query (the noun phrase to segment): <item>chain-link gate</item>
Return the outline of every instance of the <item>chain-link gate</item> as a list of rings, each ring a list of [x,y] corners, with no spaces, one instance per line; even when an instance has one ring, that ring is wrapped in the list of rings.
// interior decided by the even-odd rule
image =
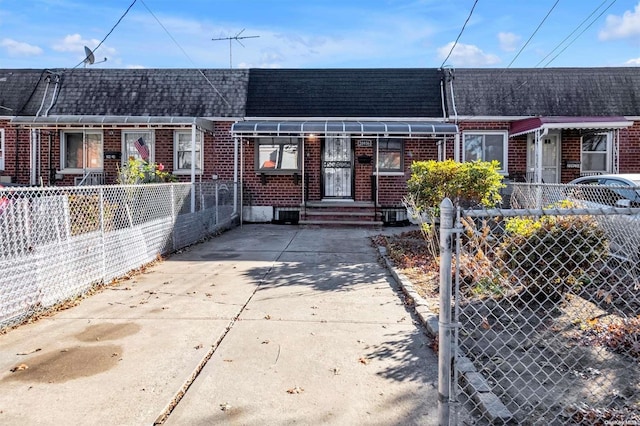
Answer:
[[[158,255],[168,253],[199,241],[222,227],[228,226],[238,211],[234,203],[234,183],[216,182],[191,184],[187,183],[161,184],[0,189],[0,327],[20,322],[31,315],[85,292],[97,284],[106,283],[156,259]]]
[[[440,324],[441,418],[453,425],[456,402],[464,404],[490,424],[499,423],[530,425],[640,425],[640,209],[609,202],[609,188],[556,185],[524,185],[513,188],[512,209],[454,211],[452,205],[441,204],[441,301]],[[453,287],[453,302],[442,289],[442,282]],[[447,249],[451,259],[447,264]]]

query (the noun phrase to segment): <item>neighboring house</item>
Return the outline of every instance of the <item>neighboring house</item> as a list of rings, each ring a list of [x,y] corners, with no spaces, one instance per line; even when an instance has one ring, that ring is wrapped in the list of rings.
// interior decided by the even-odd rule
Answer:
[[[0,117],[0,126],[4,131],[4,169],[1,173],[19,184],[70,185],[81,183],[116,183],[119,168],[131,157],[140,157],[140,152],[134,144],[140,139],[149,153],[149,161],[160,163],[182,179],[210,179],[215,173],[220,179],[233,180],[233,168],[226,150],[233,145],[229,131],[231,124],[244,116],[248,75],[248,70],[144,69],[75,69],[71,70],[0,70],[0,103],[14,112]],[[192,155],[196,160],[192,168]]]
[[[265,69],[237,70],[149,69],[0,70],[0,178],[25,184],[70,185],[77,183],[115,183],[118,169],[129,157],[139,155],[134,143],[142,137],[152,161],[159,162],[183,180],[209,180],[213,177],[239,182],[244,220],[319,223],[338,221],[355,224],[403,221],[406,217],[402,204],[412,160],[498,160],[507,179],[561,183],[586,174],[640,171],[640,73],[636,67],[623,68],[531,69]]]
[[[445,81],[448,116],[459,125],[461,133],[461,160],[477,159],[498,159],[503,165],[504,174],[514,179],[550,183],[566,183],[577,177],[591,174],[640,172],[640,69],[636,67],[619,68],[482,69],[445,70]]]

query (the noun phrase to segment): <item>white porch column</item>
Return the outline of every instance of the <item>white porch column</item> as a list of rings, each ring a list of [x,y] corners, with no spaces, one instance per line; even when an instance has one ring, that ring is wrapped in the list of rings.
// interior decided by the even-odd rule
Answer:
[[[460,134],[461,133],[457,132],[454,137],[454,161],[457,162],[461,162],[461,143]]]

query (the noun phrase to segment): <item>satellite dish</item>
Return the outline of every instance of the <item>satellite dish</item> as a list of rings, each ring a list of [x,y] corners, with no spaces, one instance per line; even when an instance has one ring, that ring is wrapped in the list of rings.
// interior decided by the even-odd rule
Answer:
[[[93,53],[91,49],[90,49],[86,46],[84,46],[85,56],[85,60],[83,61],[85,66],[94,64],[95,60],[94,54]]]

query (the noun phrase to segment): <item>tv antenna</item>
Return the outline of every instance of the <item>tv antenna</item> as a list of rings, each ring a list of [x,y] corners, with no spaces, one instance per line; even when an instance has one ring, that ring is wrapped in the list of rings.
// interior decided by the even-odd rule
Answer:
[[[86,69],[87,65],[92,65],[96,63],[100,63],[108,61],[107,60],[106,56],[102,61],[96,62],[95,63],[95,58],[94,54],[92,50],[86,46],[84,46],[85,55],[85,59],[83,61],[84,66]]]
[[[241,36],[241,35],[245,30],[246,29],[242,29],[239,33],[232,37],[213,38],[212,40],[215,41],[229,40],[229,52],[230,64],[230,68],[232,68],[232,41],[234,40],[238,42],[242,47],[245,47],[240,40],[243,39],[253,38],[257,38],[261,36]]]

